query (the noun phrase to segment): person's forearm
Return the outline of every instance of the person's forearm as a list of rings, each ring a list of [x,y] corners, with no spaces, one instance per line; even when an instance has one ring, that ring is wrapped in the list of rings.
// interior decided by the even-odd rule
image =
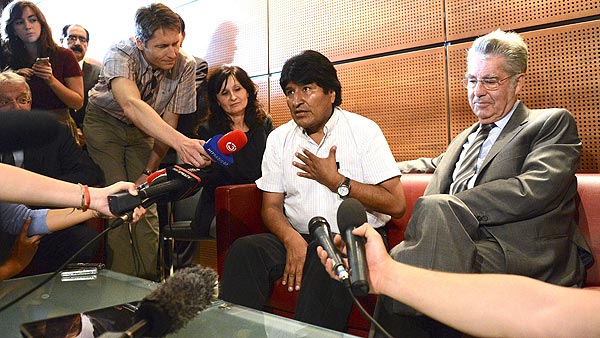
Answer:
[[[176,148],[177,145],[182,143],[188,138],[180,133],[161,118],[152,107],[140,99],[130,98],[126,104],[122,105],[125,114],[134,124],[138,128],[155,139],[171,147]]]
[[[31,172],[25,170],[20,168],[3,164],[0,165],[0,197],[3,202],[20,203],[32,205],[40,205],[60,207],[81,207],[81,190],[79,186],[75,184],[57,180]]]
[[[83,94],[83,78],[81,77],[66,78],[65,80],[66,84],[61,83],[59,80],[53,77],[52,81],[48,83],[49,86],[54,93],[68,108],[75,109],[82,109],[84,101]],[[73,86],[78,89],[73,89],[68,86],[71,83],[75,84]]]
[[[273,208],[265,208],[262,212],[262,217],[264,224],[267,229],[281,240],[285,245],[288,240],[291,236],[298,236],[299,234],[291,225],[288,220],[283,213],[278,210],[274,210]]]
[[[0,266],[0,281],[10,278],[22,271],[25,267],[10,259]]]
[[[58,231],[83,222],[96,217],[96,213],[92,210],[88,210],[84,212],[80,210],[67,208],[68,209],[53,209],[49,210],[46,216],[46,222],[49,230],[52,232]]]
[[[407,304],[433,318],[471,335],[491,337],[590,337],[600,335],[600,294],[594,295],[588,294],[596,292],[556,286],[521,276],[488,274],[457,274],[432,271],[413,267],[394,261],[384,276],[379,276],[381,280],[378,291]],[[583,322],[592,324],[582,325]]]
[[[388,180],[378,185],[363,184],[355,181],[351,181],[351,188],[349,197],[359,200],[367,209],[386,214],[398,219],[405,213],[406,203],[399,176]]]

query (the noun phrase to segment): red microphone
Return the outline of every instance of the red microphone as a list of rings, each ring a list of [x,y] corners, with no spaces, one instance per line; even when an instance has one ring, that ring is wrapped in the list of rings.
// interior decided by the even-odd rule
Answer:
[[[235,130],[223,135],[219,134],[212,137],[204,144],[204,148],[213,161],[214,161],[220,165],[226,167],[233,163],[233,159],[232,154],[242,149],[247,144],[247,136],[242,130]]]

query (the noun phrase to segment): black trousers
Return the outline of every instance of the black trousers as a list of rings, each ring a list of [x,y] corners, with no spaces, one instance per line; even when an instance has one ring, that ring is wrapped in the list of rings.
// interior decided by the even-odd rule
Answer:
[[[286,260],[286,248],[274,234],[258,234],[240,238],[234,242],[228,252],[225,262],[220,287],[220,298],[225,301],[261,310],[271,295],[273,282],[283,276]],[[297,300],[294,318],[307,323],[339,331],[345,331],[349,315],[352,309],[353,301],[346,288],[339,282],[331,279],[321,264],[316,251],[317,242],[305,235],[308,245],[301,288]],[[381,233],[387,238],[384,229],[379,229]]]

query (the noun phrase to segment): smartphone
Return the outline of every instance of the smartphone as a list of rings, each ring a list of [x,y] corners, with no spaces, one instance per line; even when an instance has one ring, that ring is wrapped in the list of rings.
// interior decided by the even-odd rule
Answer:
[[[37,57],[39,58],[36,58],[36,64],[38,64],[49,65],[49,57],[45,57],[41,58]]]

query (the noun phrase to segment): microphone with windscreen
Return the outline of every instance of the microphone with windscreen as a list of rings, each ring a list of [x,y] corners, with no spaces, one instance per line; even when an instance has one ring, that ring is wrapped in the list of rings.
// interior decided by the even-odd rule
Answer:
[[[182,328],[201,311],[208,307],[218,296],[218,275],[213,269],[203,268],[199,265],[178,270],[154,291],[142,299],[135,316],[137,322],[125,332],[118,335],[106,333],[106,337],[162,337],[176,332]]]
[[[357,296],[365,296],[369,293],[368,274],[368,270],[365,249],[365,238],[352,234],[352,230],[367,222],[367,217],[365,208],[359,201],[353,198],[346,198],[340,205],[337,212],[337,221],[342,237],[346,244],[352,292]]]
[[[50,142],[56,138],[60,122],[49,112],[32,110],[34,111],[16,111],[0,112],[0,118],[2,122],[0,125],[0,152],[6,152],[33,147],[41,146]]]
[[[233,158],[232,154],[242,149],[247,144],[247,136],[242,130],[234,130],[224,135],[219,134],[212,137],[204,144],[204,148],[213,161],[224,167],[230,166],[233,162]]]

